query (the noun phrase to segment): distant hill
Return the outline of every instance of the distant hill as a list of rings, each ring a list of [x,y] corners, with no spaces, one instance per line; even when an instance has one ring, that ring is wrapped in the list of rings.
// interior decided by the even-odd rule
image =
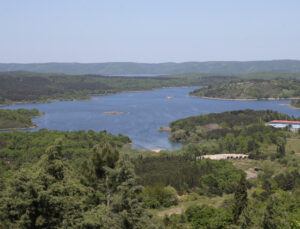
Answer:
[[[200,62],[170,63],[147,64],[147,63],[120,62],[102,63],[43,63],[23,64],[9,63],[11,64],[0,63],[0,72],[17,71],[25,71],[41,73],[54,73],[77,74],[91,74],[114,75],[137,74],[149,75],[154,74],[170,74],[193,73],[212,73],[235,74],[243,74],[257,72],[280,72],[295,73],[300,72],[300,60],[273,60],[271,61],[248,61],[244,62],[232,61],[222,61]]]

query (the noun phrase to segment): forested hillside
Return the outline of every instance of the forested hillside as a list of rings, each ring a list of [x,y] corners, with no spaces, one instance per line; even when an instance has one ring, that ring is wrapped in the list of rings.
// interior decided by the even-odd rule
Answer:
[[[22,64],[0,64],[0,72],[15,71],[25,71],[41,73],[54,73],[77,74],[92,74],[113,75],[136,74],[168,74],[191,73],[211,73],[234,74],[242,74],[256,72],[286,72],[293,73],[300,72],[300,61],[296,60],[274,60],[270,61],[247,61],[243,62],[237,61],[218,61],[202,62],[166,63],[150,64],[144,63],[122,62],[100,63],[44,63]]]
[[[211,84],[207,87],[196,90],[190,93],[190,95],[194,96],[214,98],[229,99],[277,99],[300,98],[300,79],[283,79],[265,80],[261,80],[255,79],[257,80],[244,81],[246,80],[240,81],[225,82],[218,84]]]
[[[252,158],[262,158],[266,156],[261,150],[269,145],[276,145],[279,150],[283,148],[286,143],[286,130],[278,129],[265,125],[266,122],[273,120],[278,120],[282,119],[286,120],[296,120],[295,118],[284,115],[277,112],[268,110],[266,111],[241,110],[239,111],[230,111],[221,113],[196,116],[183,119],[170,123],[171,131],[169,138],[173,142],[195,143],[194,148],[198,155],[208,154],[229,153],[237,153],[248,154]],[[203,141],[213,142],[212,146],[207,146],[203,147]],[[279,155],[273,154],[272,157],[275,157]],[[278,154],[283,153],[278,150]]]

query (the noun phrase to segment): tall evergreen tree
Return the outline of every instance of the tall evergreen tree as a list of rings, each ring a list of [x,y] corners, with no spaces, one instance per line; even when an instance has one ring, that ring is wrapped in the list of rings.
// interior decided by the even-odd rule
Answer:
[[[246,178],[245,174],[242,174],[238,185],[237,186],[234,195],[233,215],[234,219],[234,223],[237,223],[239,219],[240,216],[244,210],[245,209],[246,209],[248,205],[247,188],[246,182]]]
[[[121,216],[122,222],[122,228],[127,229],[141,229],[146,227],[149,228],[157,228],[150,220],[152,216],[146,212],[143,206],[143,198],[139,195],[142,191],[142,186],[138,185],[135,176],[133,167],[131,163],[124,160],[119,160],[117,167],[117,174],[114,182],[118,184],[117,188],[112,200],[112,211],[117,214]]]

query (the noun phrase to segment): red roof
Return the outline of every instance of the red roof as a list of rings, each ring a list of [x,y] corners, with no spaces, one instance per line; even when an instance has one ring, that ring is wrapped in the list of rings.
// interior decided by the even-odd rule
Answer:
[[[300,124],[300,121],[294,121],[280,120],[273,120],[269,122],[272,123],[279,123],[294,124]]]

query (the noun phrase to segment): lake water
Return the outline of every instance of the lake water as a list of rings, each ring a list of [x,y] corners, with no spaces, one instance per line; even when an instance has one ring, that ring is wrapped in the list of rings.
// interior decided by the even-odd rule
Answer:
[[[130,137],[134,143],[135,147],[146,149],[162,148],[173,149],[178,148],[180,144],[173,144],[168,141],[168,133],[164,132],[160,132],[156,129],[162,126],[166,126],[171,122],[181,118],[197,115],[230,110],[246,109],[248,108],[257,110],[266,109],[270,109],[298,117],[300,116],[300,110],[295,110],[287,106],[283,106],[279,104],[290,102],[289,100],[273,101],[241,101],[215,100],[189,97],[188,93],[196,88],[167,88],[163,89],[143,92],[130,92],[126,93],[102,96],[93,96],[93,98],[99,100],[81,101],[66,101],[41,104],[23,104],[10,106],[2,108],[12,109],[25,108],[29,109],[36,108],[41,112],[45,112],[45,116],[39,118],[35,118],[34,121],[39,127],[30,131],[46,128],[50,130],[64,130],[68,131],[81,130],[88,130],[92,129],[96,131],[105,130],[111,133],[116,134],[121,133]],[[104,114],[108,111],[112,111],[127,112],[124,114],[114,114],[116,115]],[[171,96],[175,99],[167,99],[166,96]]]

